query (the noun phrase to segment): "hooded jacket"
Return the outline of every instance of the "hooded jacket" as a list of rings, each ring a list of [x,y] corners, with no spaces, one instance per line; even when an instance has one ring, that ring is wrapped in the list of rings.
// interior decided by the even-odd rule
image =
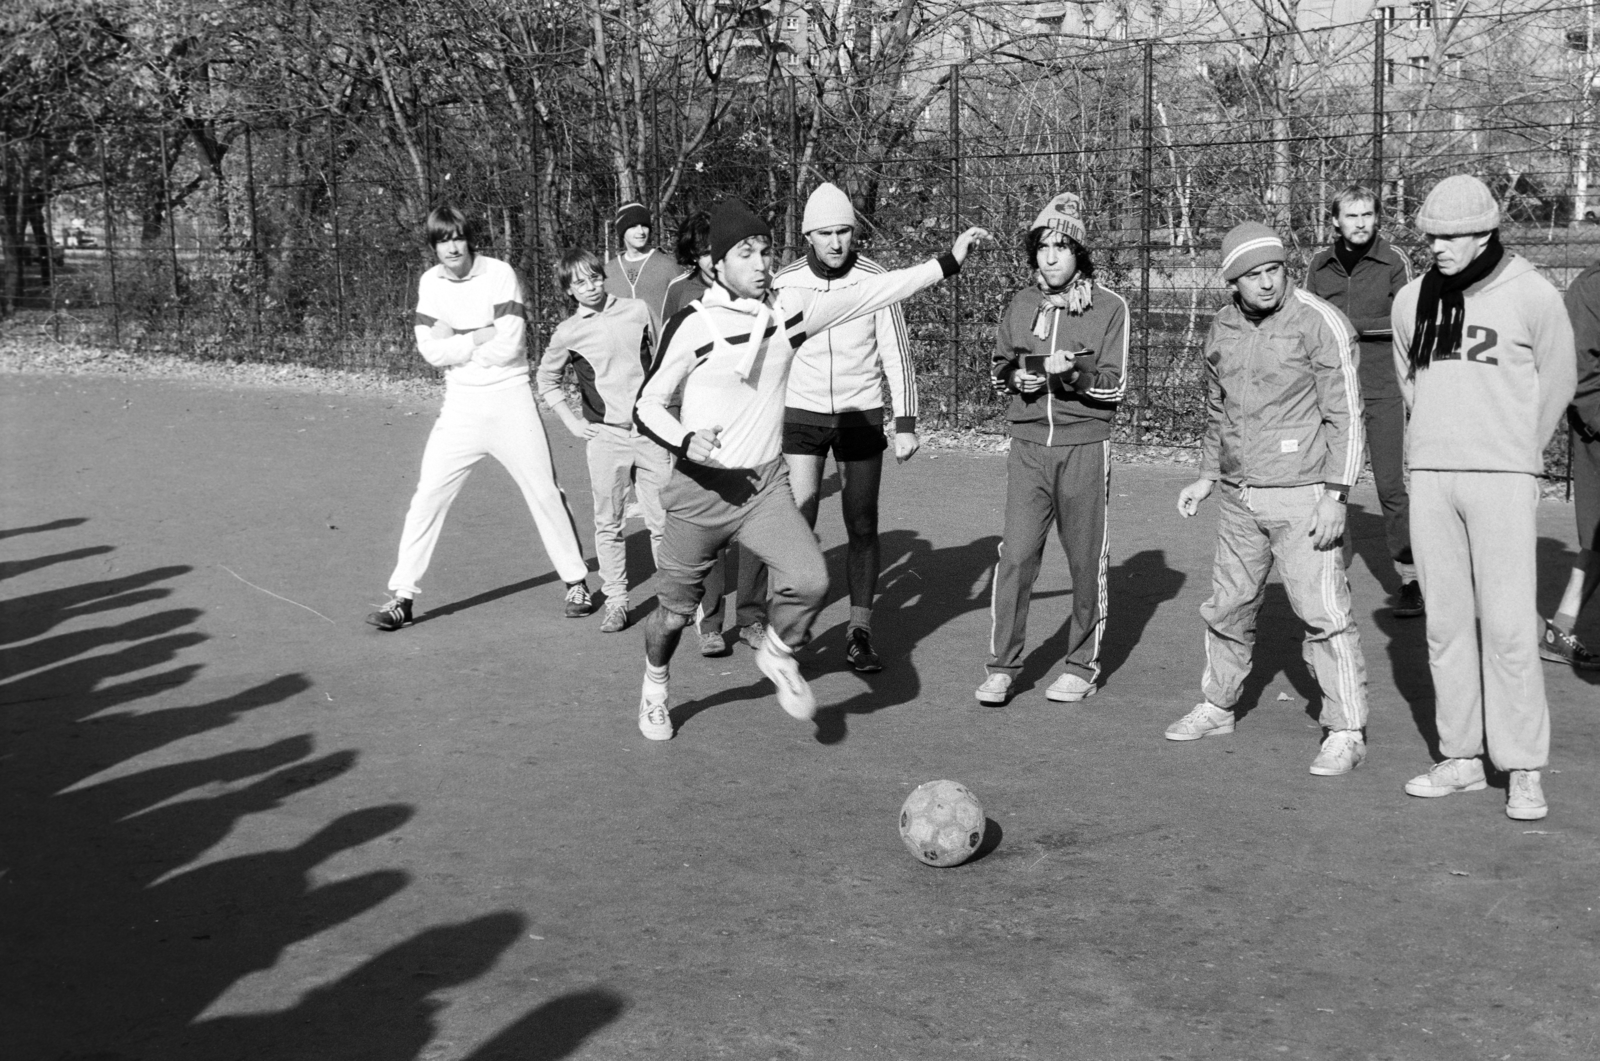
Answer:
[[[1281,487],[1322,483],[1334,489],[1347,490],[1354,484],[1364,461],[1364,436],[1355,331],[1346,317],[1326,301],[1289,283],[1279,307],[1259,320],[1244,313],[1236,298],[1217,312],[1204,345],[1209,417],[1202,447],[1201,477],[1242,486]]]
[[[1006,413],[1012,437],[1048,446],[1076,445],[1104,441],[1110,437],[1112,417],[1124,394],[1128,347],[1128,311],[1126,301],[1110,289],[1095,284],[1091,305],[1078,315],[1060,308],[1049,311],[1049,337],[1041,339],[1032,331],[1045,294],[1035,285],[1014,295],[999,324],[990,370],[996,387],[1012,395]],[[1062,375],[1052,376],[1044,391],[1023,395],[1011,382],[1011,374],[1026,354],[1048,354],[1055,352],[1089,352],[1074,359],[1078,374],[1069,385]]]
[[[901,300],[958,272],[959,264],[947,253],[922,265],[864,278],[861,283],[823,293],[790,289],[769,291],[764,300],[734,298],[720,283],[673,318],[663,333],[656,359],[635,403],[635,420],[642,431],[685,462],[691,436],[720,426],[719,445],[704,465],[713,468],[755,469],[780,457],[789,369],[795,352],[810,336]],[[681,415],[675,416],[669,407],[682,386]]]
[[[1491,273],[1465,291],[1461,346],[1448,357],[1436,357],[1411,377],[1408,354],[1422,279],[1407,284],[1396,297],[1392,312],[1394,364],[1411,417],[1407,434],[1409,467],[1414,470],[1484,471],[1542,473],[1544,448],[1574,394],[1576,376],[1573,328],[1559,293],[1526,258],[1509,253]]]

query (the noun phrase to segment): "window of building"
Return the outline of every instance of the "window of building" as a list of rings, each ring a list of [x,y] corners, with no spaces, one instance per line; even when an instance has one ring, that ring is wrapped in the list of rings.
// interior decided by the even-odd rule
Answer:
[[[1432,0],[1415,0],[1412,6],[1416,25],[1420,27],[1431,27],[1434,17],[1434,5]]]
[[[791,33],[798,32],[800,25],[800,19],[798,15],[788,15],[784,17],[783,26],[784,30]]]
[[[1391,57],[1384,60],[1384,78],[1386,83],[1392,85],[1396,83],[1397,77],[1397,61]]]
[[[1375,15],[1381,22],[1385,29],[1391,29],[1395,26],[1397,19],[1397,8],[1392,5],[1382,5],[1375,8]]]

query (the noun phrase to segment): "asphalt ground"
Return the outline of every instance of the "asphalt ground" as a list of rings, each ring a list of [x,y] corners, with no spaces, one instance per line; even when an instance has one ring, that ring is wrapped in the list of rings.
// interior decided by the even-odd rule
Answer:
[[[1509,822],[1502,787],[1428,802],[1404,796],[1402,782],[1429,765],[1432,706],[1422,623],[1388,616],[1381,528],[1370,486],[1354,494],[1352,583],[1371,683],[1370,758],[1349,777],[1313,778],[1315,696],[1282,587],[1268,590],[1256,667],[1237,734],[1180,745],[1160,731],[1197,701],[1215,505],[1182,522],[1173,507],[1189,468],[1119,463],[1112,480],[1111,599],[1103,691],[1079,706],[1047,703],[1072,587],[1054,542],[1034,597],[1034,642],[1016,699],[1000,710],[975,704],[987,643],[987,591],[1004,501],[1003,455],[931,450],[883,475],[884,574],[875,627],[886,670],[862,677],[843,668],[843,535],[836,496],[824,500],[820,528],[835,587],[803,665],[824,708],[814,725],[784,716],[745,649],[708,661],[686,644],[673,664],[675,740],[646,743],[635,728],[642,636],[561,618],[561,590],[508,476],[482,464],[451,513],[412,628],[384,635],[360,621],[380,601],[435,404],[416,397],[13,373],[0,377],[0,595],[0,1025],[7,1061],[225,1059],[787,1059],[1592,1058],[1600,1055],[1599,692],[1594,679],[1547,665],[1554,735],[1545,822]],[[991,819],[981,857],[955,870],[923,867],[902,849],[895,814],[913,786],[947,776],[974,789]],[[1571,508],[1548,501],[1540,511],[1541,604],[1552,607],[1571,557]],[[552,427],[559,473],[586,536],[590,496],[578,444]],[[629,560],[648,574],[646,533],[634,523]],[[638,617],[652,604],[648,581],[633,594]]]

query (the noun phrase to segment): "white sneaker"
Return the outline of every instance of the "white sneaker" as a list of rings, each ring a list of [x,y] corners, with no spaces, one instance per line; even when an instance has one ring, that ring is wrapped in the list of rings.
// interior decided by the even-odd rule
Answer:
[[[1425,798],[1434,798],[1446,796],[1454,793],[1482,790],[1488,786],[1483,765],[1480,759],[1450,758],[1435,764],[1424,774],[1410,780],[1403,786],[1409,795]]]
[[[1515,820],[1530,821],[1544,819],[1548,813],[1548,806],[1542,790],[1540,772],[1536,770],[1511,770],[1510,774],[1506,812],[1508,817]]]
[[[1349,773],[1364,760],[1366,753],[1364,738],[1359,730],[1336,730],[1330,732],[1322,744],[1320,751],[1309,768],[1311,774],[1321,776],[1335,776]]]
[[[638,724],[641,732],[647,739],[655,741],[670,740],[674,734],[668,708],[668,696],[664,688],[659,695],[653,695],[648,683],[641,695]]]
[[[808,720],[814,718],[816,711],[816,701],[811,689],[800,673],[799,666],[792,654],[775,649],[771,646],[771,639],[776,636],[769,630],[765,639],[755,655],[757,667],[776,685],[778,703],[786,713],[799,720]]]
[[[1047,700],[1058,702],[1078,702],[1096,694],[1098,688],[1094,683],[1072,672],[1063,672],[1046,690]]]
[[[975,695],[978,702],[989,705],[1003,705],[1010,696],[1010,690],[1013,680],[1010,675],[1002,672],[995,672],[989,674],[977,689]]]
[[[1232,734],[1235,728],[1235,714],[1231,711],[1216,707],[1208,702],[1201,702],[1182,718],[1167,727],[1164,734],[1167,739],[1177,741],[1189,741],[1212,735]]]

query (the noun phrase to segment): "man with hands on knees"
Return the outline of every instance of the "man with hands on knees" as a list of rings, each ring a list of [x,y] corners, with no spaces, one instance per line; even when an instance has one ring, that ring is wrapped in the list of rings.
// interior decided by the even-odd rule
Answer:
[[[1165,730],[1168,740],[1185,741],[1234,732],[1234,708],[1251,667],[1257,617],[1269,573],[1276,562],[1294,612],[1309,627],[1302,651],[1321,688],[1324,740],[1309,772],[1324,777],[1348,773],[1365,758],[1366,675],[1341,548],[1348,494],[1362,466],[1364,440],[1356,336],[1348,320],[1329,303],[1297,287],[1288,279],[1283,241],[1267,226],[1247,221],[1224,238],[1222,271],[1234,298],[1216,314],[1205,344],[1208,408],[1200,477],[1180,492],[1177,509],[1187,519],[1221,486],[1211,597],[1200,609],[1206,625],[1206,665],[1202,680],[1203,702]]]
[[[705,577],[721,549],[736,536],[770,571],[770,614],[765,637],[756,654],[757,666],[776,686],[779,705],[794,718],[811,719],[816,701],[794,658],[794,650],[806,642],[826,596],[828,574],[817,540],[796,506],[781,451],[789,369],[796,350],[812,335],[897,302],[956,273],[971,247],[988,233],[970,228],[936,261],[864,278],[859,284],[828,291],[773,290],[771,228],[740,202],[729,199],[711,210],[711,246],[716,285],[666,325],[654,364],[636,402],[635,418],[641,430],[679,457],[661,497],[666,521],[658,561],[658,608],[644,621],[646,661],[637,723],[647,740],[668,740],[674,735],[668,707],[668,664],[702,597]],[[681,387],[681,413],[674,415],[670,407]]]

